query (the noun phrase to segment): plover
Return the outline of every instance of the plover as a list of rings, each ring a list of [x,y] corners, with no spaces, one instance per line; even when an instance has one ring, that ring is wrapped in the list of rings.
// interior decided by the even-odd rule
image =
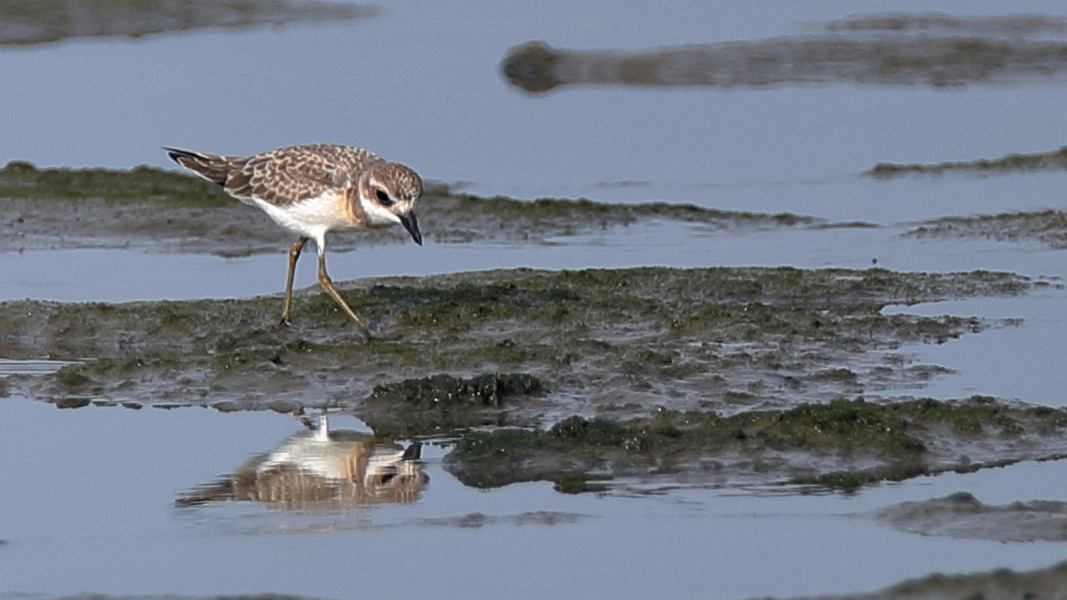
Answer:
[[[350,229],[365,230],[386,227],[399,223],[403,225],[417,244],[422,245],[422,238],[413,208],[423,192],[422,180],[414,170],[402,164],[386,161],[377,155],[363,149],[339,145],[316,144],[285,147],[249,157],[214,155],[164,147],[172,160],[203,178],[221,186],[234,198],[262,209],[275,223],[301,236],[290,246],[282,324],[289,325],[292,287],[295,265],[308,239],[315,239],[319,259],[318,282],[356,324],[367,339],[374,337],[369,328],[339,295],[327,273],[325,263],[326,235],[329,231]]]
[[[429,482],[429,476],[424,472],[420,458],[421,444],[416,442],[404,447],[394,441],[375,437],[370,434],[348,430],[331,430],[324,415],[319,420],[318,427],[311,427],[284,440],[271,452],[253,456],[231,474],[197,486],[179,496],[175,502],[175,506],[184,507],[224,501],[258,501],[283,510],[326,509],[342,509],[382,503],[406,503],[416,501]]]

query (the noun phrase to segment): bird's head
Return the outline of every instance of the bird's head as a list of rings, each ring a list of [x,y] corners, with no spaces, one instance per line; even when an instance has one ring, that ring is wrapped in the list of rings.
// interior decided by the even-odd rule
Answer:
[[[402,224],[417,244],[422,244],[422,238],[413,208],[423,193],[422,180],[414,170],[402,164],[389,162],[381,162],[373,165],[363,172],[358,181],[358,188],[360,204],[372,227],[388,226],[397,223]]]

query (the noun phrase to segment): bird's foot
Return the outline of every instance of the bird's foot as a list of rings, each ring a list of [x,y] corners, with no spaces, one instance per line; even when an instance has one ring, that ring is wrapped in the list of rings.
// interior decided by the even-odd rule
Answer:
[[[401,339],[401,335],[396,332],[392,332],[384,333],[378,332],[380,333],[373,333],[373,338],[372,339],[380,341],[397,341]]]
[[[369,343],[373,341],[394,341],[399,340],[401,336],[395,332],[384,333],[378,331],[374,331],[367,327],[362,327],[361,330],[365,342]]]

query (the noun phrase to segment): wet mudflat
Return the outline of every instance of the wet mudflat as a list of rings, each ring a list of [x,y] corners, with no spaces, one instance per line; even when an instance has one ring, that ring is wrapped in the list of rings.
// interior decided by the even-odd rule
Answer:
[[[909,231],[908,235],[920,238],[939,237],[955,237],[968,238],[981,237],[1004,241],[1022,242],[1029,241],[1037,242],[1059,250],[1067,248],[1067,211],[1055,210],[1045,210],[1033,212],[1021,212],[963,217],[947,217],[927,222]]]
[[[183,0],[126,0],[118,1],[80,0],[10,0],[0,5],[0,45],[28,46],[76,38],[125,36],[132,37],[201,28],[231,28],[348,19],[367,18],[377,13],[375,7],[322,1],[300,2],[273,0],[262,2]]]
[[[918,238],[983,238],[1013,242],[1037,242],[1054,249],[1067,248],[1067,211],[1049,208],[1041,210],[1019,211],[961,216],[948,216],[925,220],[908,230],[906,235]],[[1039,171],[1062,171],[1067,165],[1067,152],[1061,149],[1049,152],[1025,154],[1011,154],[996,158],[928,164],[903,164],[879,163],[862,175],[880,179],[913,176],[939,177],[944,176],[1001,176],[1013,173],[1023,173]]]
[[[370,282],[346,299],[366,313],[383,317],[378,326],[401,339],[363,344],[322,294],[300,299],[293,308],[303,321],[288,329],[277,324],[277,297],[245,301],[154,302],[119,305],[5,302],[0,330],[7,356],[79,360],[49,376],[12,375],[5,380],[4,392],[77,408],[88,404],[185,406],[208,405],[222,411],[269,409],[282,413],[307,408],[340,408],[362,417],[380,435],[399,437],[451,434],[459,429],[485,425],[547,427],[570,415],[596,415],[596,421],[576,417],[556,424],[549,433],[464,434],[453,460],[465,483],[484,487],[543,478],[581,489],[592,471],[610,477],[637,472],[708,470],[710,458],[717,481],[807,482],[850,487],[867,482],[1058,456],[1067,450],[1058,432],[1065,418],[1057,410],[1034,414],[979,400],[963,405],[926,403],[891,414],[863,403],[765,413],[742,412],[881,392],[916,385],[949,371],[944,366],[915,363],[897,349],[906,344],[938,343],[999,324],[974,318],[883,315],[884,306],[977,296],[1025,294],[1032,283],[1004,273],[904,274],[881,270],[713,269],[644,269],[569,272],[505,271]],[[961,438],[927,453],[931,438],[906,432],[947,426]],[[982,453],[987,434],[1005,441],[998,452]]]
[[[262,408],[271,402],[296,401],[315,388],[328,406],[362,409],[373,387],[443,373],[460,377],[498,371],[525,373],[537,378],[554,410],[507,403],[517,417],[533,415],[538,423],[559,412],[610,412],[621,418],[650,410],[668,398],[673,409],[779,406],[902,385],[936,376],[943,366],[911,364],[907,355],[893,351],[908,343],[940,343],[999,324],[994,321],[952,316],[915,318],[881,313],[888,304],[911,304],[977,296],[1022,294],[1034,283],[1007,273],[909,274],[883,270],[715,269],[639,269],[546,272],[518,270],[365,281],[344,296],[396,340],[362,344],[329,298],[313,290],[294,299],[294,326],[279,326],[279,297],[215,301],[65,304],[30,301],[5,302],[0,327],[5,353],[11,357],[85,361],[62,369],[52,378],[12,378],[7,382],[11,391],[58,402],[95,400],[208,404],[234,409]]]
[[[880,163],[862,174],[872,177],[883,179],[894,177],[913,175],[935,175],[958,174],[983,175],[999,175],[1047,170],[1056,171],[1067,169],[1067,149],[1062,148],[1051,152],[1021,154],[1015,153],[995,158],[986,158],[962,161],[944,162],[933,164],[906,164]]]
[[[875,2],[704,16],[570,6],[569,11],[613,25],[595,35],[541,12],[492,8],[474,18],[397,4],[373,20],[245,33],[162,36],[140,44],[78,42],[20,53],[10,73],[22,95],[3,151],[0,272],[0,391],[6,456],[34,456],[4,469],[19,485],[0,503],[4,585],[49,597],[69,593],[214,595],[269,590],[301,597],[529,595],[722,597],[902,597],[922,591],[963,598],[996,586],[1040,595],[1060,586],[1063,542],[1045,536],[1061,519],[1064,397],[1055,358],[1064,332],[1062,268],[1053,219],[1062,206],[1058,115],[1063,18],[1034,3],[1023,18],[984,13],[885,13]],[[237,154],[303,141],[351,141],[415,165],[436,183],[418,212],[431,244],[418,249],[389,234],[331,239],[331,269],[351,305],[396,339],[366,346],[315,286],[299,292],[292,329],[277,327],[287,234],[202,182],[158,170],[163,143]],[[509,88],[492,66],[508,47],[538,38],[552,48],[618,48],[610,54],[642,60],[638,74],[663,75],[642,49],[701,43],[746,65],[732,91],[569,86],[535,97]],[[112,61],[119,84],[137,72],[139,85],[104,101],[84,82],[82,60]],[[349,47],[355,58],[401,34],[410,41],[387,62],[313,60]],[[78,104],[49,112],[42,76],[80,91]],[[412,85],[366,92],[366,80],[388,81],[396,64],[410,68]],[[919,234],[920,229],[984,219],[976,234]],[[811,71],[810,80],[766,78],[783,70],[778,56]],[[256,77],[265,60],[291,72],[286,86]],[[236,73],[242,85],[187,94]],[[462,44],[439,43],[447,16]],[[204,56],[231,58],[185,66],[193,46]],[[1030,225],[982,215],[1035,215]],[[315,422],[321,406],[331,413],[328,429]],[[305,564],[298,578],[276,566]],[[304,268],[297,285],[315,283]]]
[[[142,249],[157,252],[209,253],[227,257],[276,252],[296,239],[259,212],[235,202],[216,186],[195,177],[143,166],[129,171],[101,169],[39,169],[28,163],[13,161],[0,170],[0,207],[3,211],[1,252],[49,249],[104,248]],[[718,210],[694,205],[660,202],[633,204],[605,203],[582,199],[541,199],[531,202],[499,196],[489,198],[450,192],[446,185],[432,184],[420,202],[421,219],[429,240],[440,243],[545,241],[656,221],[696,224],[712,230],[740,231],[779,227],[813,227],[830,225],[820,219],[788,213],[771,214]],[[342,238],[330,248],[344,251],[363,245],[404,242],[404,238],[395,231],[381,230]]]
[[[814,85],[845,82],[863,85],[923,85],[937,87],[960,87],[976,84],[1002,84],[1028,80],[1062,78],[1067,68],[1067,45],[1043,36],[1064,33],[1062,19],[1044,16],[956,18],[949,14],[907,14],[860,16],[826,23],[822,36],[810,31],[803,36],[660,48],[637,51],[557,49],[537,40],[509,49],[499,68],[511,84],[529,93],[543,93],[568,85],[698,86],[728,89],[747,86]]]

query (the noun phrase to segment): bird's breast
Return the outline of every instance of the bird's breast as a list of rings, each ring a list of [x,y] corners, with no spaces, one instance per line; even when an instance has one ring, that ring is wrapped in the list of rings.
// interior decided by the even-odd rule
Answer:
[[[344,194],[339,191],[329,190],[319,195],[303,199],[280,207],[257,199],[256,204],[280,226],[305,235],[315,231],[327,231],[339,229],[366,229],[366,224],[353,220],[347,209]]]

